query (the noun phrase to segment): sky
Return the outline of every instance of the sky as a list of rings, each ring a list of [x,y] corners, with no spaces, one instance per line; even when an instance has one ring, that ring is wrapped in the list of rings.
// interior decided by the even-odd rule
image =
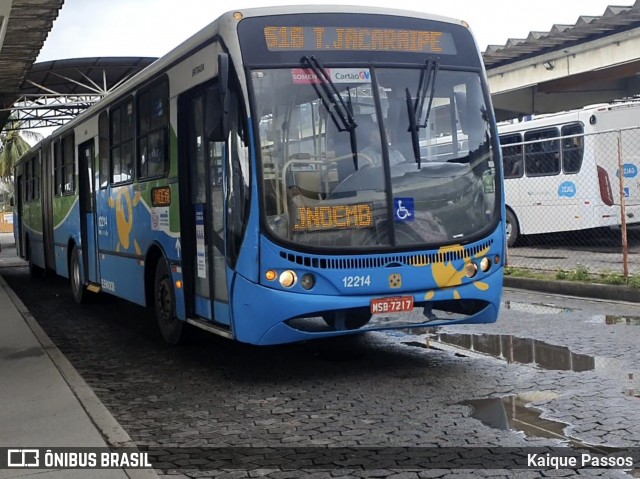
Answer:
[[[64,0],[64,4],[43,47],[37,61],[45,61],[70,58],[109,56],[159,57],[168,52],[229,9],[230,2],[215,0]],[[418,11],[462,19],[469,23],[481,50],[485,51],[489,44],[504,45],[509,38],[526,38],[530,31],[549,31],[554,24],[575,24],[579,16],[602,16],[609,5],[632,6],[635,0],[446,0],[437,2],[426,0],[350,0],[344,4],[398,8]],[[240,0],[234,9],[292,4],[344,3],[334,0],[317,1],[312,0]]]

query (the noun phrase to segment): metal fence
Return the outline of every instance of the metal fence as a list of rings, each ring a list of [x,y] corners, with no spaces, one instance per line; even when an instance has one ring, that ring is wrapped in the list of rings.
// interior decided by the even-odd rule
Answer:
[[[640,127],[621,130],[613,130],[595,134],[582,134],[543,138],[533,141],[508,144],[502,143],[507,209],[507,233],[518,237],[508,250],[508,265],[512,268],[555,274],[559,279],[593,279],[602,278],[607,282],[618,284],[640,279],[640,263],[636,259],[640,249]]]

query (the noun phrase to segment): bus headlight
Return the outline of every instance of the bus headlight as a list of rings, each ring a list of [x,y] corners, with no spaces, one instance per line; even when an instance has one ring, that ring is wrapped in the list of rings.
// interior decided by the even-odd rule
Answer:
[[[467,277],[472,278],[477,274],[478,268],[476,264],[472,262],[465,264],[464,271]]]
[[[268,281],[272,281],[276,279],[277,278],[277,274],[276,271],[272,270],[268,270],[265,274],[265,276]]]
[[[290,270],[286,270],[280,274],[279,281],[282,286],[286,288],[292,287],[297,281],[297,276],[295,272]]]
[[[483,257],[480,263],[480,268],[482,272],[486,272],[490,269],[491,265],[491,260],[487,257]]]
[[[308,273],[304,275],[303,275],[301,279],[301,285],[305,290],[309,290],[313,287],[315,283],[315,279],[313,275]]]

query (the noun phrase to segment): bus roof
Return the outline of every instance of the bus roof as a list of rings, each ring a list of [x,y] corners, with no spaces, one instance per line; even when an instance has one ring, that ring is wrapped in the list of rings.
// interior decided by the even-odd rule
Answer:
[[[374,7],[350,5],[330,5],[302,5],[263,7],[244,9],[239,8],[232,11],[227,12],[220,17],[220,19],[233,15],[237,12],[242,13],[244,17],[250,17],[288,14],[333,13],[346,13],[369,14],[404,16],[424,19],[467,26],[466,22],[454,18],[416,11],[382,7]]]
[[[537,115],[533,119],[514,122],[502,122],[497,125],[500,133],[512,132],[531,129],[574,121],[579,121],[597,112],[602,112],[640,108],[640,100],[630,100],[613,103],[592,104],[579,109],[548,114]]]
[[[448,17],[407,10],[388,8],[347,5],[295,5],[287,6],[264,7],[232,10],[223,14],[138,73],[81,114],[56,130],[49,137],[42,140],[29,151],[33,150],[48,142],[51,137],[59,136],[72,129],[77,125],[101,111],[105,105],[114,103],[167,69],[179,61],[185,58],[199,46],[210,42],[217,36],[236,29],[238,23],[247,18],[274,15],[287,15],[321,13],[345,13],[402,16],[437,21],[468,27],[466,22]]]

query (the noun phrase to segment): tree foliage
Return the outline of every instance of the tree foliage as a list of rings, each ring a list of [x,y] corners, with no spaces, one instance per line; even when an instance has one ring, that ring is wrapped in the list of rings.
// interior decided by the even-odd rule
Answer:
[[[39,141],[43,137],[39,133],[23,130],[19,130],[19,120],[12,116],[10,116],[8,121],[4,128],[0,134],[0,181],[7,182],[11,182],[14,165],[31,147],[27,140]]]

